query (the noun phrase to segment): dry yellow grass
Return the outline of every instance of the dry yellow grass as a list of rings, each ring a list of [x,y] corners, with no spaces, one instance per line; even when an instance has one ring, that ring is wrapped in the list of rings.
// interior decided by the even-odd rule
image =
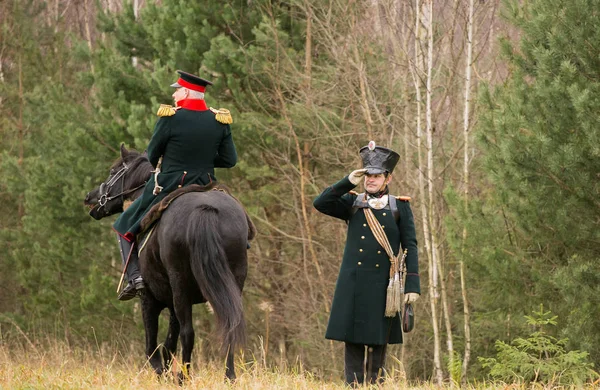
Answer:
[[[159,380],[141,356],[131,356],[126,359],[119,351],[114,351],[112,355],[93,351],[74,350],[64,345],[54,344],[44,351],[34,348],[9,348],[5,346],[0,347],[0,389],[164,389],[333,389],[344,389],[342,381],[330,382],[320,381],[307,372],[299,373],[294,370],[284,373],[265,368],[255,361],[242,363],[242,359],[238,359],[236,370],[238,375],[237,381],[233,384],[224,382],[224,368],[214,364],[207,366],[197,365],[190,379],[180,387],[172,377]],[[385,388],[407,388],[391,381]]]
[[[180,386],[171,378],[158,379],[140,356],[131,356],[131,362],[126,361],[118,352],[110,358],[105,358],[93,353],[82,351],[73,351],[66,348],[60,348],[41,353],[14,354],[3,347],[0,351],[0,388],[5,389],[159,389],[330,389],[344,389],[343,383],[328,383],[317,380],[308,373],[278,373],[264,368],[255,362],[237,366],[238,379],[234,384],[226,383],[223,376],[225,370],[215,364],[203,367],[196,367],[189,381]],[[398,388],[396,385],[389,388]]]
[[[309,372],[303,371],[300,367],[283,372],[266,368],[256,361],[239,358],[236,367],[238,378],[234,383],[226,383],[224,379],[224,367],[216,364],[196,366],[189,380],[180,387],[173,378],[164,378],[159,380],[141,356],[135,355],[125,357],[118,351],[105,351],[75,350],[63,344],[54,343],[43,350],[30,344],[26,347],[9,347],[0,344],[0,389],[108,389],[112,390],[123,389],[246,389],[310,389],[337,390],[346,389],[341,380],[325,381],[316,378]],[[408,385],[400,379],[392,379],[401,375],[393,375],[382,387],[370,386],[374,389],[440,389],[430,383],[422,383],[418,385]],[[505,389],[518,390],[527,388],[519,385],[493,384],[482,384],[468,387],[471,389]],[[447,389],[456,388],[448,384]]]

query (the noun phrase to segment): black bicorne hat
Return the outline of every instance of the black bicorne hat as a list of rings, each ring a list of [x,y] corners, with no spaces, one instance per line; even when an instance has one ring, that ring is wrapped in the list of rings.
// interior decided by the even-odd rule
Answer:
[[[176,71],[180,76],[177,82],[176,82],[170,86],[178,88],[183,87],[193,90],[201,92],[205,92],[205,87],[214,84],[207,80],[201,78],[192,74],[179,70]]]
[[[392,173],[400,158],[399,154],[390,149],[384,147],[376,146],[374,141],[370,141],[368,146],[362,147],[359,152],[363,162],[363,168],[367,169],[367,174],[378,174],[387,172]]]

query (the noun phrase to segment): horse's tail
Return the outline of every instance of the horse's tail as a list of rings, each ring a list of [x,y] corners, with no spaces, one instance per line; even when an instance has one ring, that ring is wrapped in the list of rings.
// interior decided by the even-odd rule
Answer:
[[[240,347],[245,343],[245,323],[243,311],[241,291],[237,284],[228,262],[219,231],[218,210],[210,205],[203,205],[196,208],[189,217],[188,221],[187,239],[190,246],[190,258],[191,268],[202,293],[211,305],[216,316],[218,333],[224,349]]]

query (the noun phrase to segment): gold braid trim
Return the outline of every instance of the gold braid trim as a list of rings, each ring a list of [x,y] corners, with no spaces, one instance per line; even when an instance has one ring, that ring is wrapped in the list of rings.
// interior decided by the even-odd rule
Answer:
[[[222,108],[217,109],[210,107],[211,111],[216,114],[216,115],[215,119],[219,122],[225,124],[229,124],[233,123],[233,120],[230,112],[228,109]]]
[[[177,109],[170,105],[162,104],[161,104],[156,114],[160,117],[171,116],[175,115]]]
[[[385,317],[395,317],[400,310],[402,299],[402,295],[404,291],[402,276],[404,261],[407,253],[406,249],[400,259],[394,254],[388,239],[381,225],[374,215],[370,208],[365,208],[364,211],[365,216],[374,236],[379,244],[382,246],[388,255],[391,264],[390,265],[389,281],[386,293],[386,298]]]

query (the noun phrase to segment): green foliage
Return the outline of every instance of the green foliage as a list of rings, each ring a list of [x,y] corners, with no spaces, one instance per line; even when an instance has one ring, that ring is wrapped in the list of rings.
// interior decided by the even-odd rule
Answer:
[[[93,223],[82,204],[86,192],[96,185],[100,173],[105,174],[106,162],[114,158],[114,153],[103,148],[101,141],[111,137],[100,133],[97,120],[102,115],[89,108],[90,94],[80,71],[89,67],[89,54],[58,20],[55,25],[48,25],[44,9],[38,2],[10,2],[10,12],[2,24],[8,40],[2,41],[3,59],[9,58],[16,66],[3,68],[2,100],[2,157],[0,161],[0,171],[5,179],[0,185],[3,199],[13,208],[3,214],[0,236],[1,263],[7,283],[2,283],[7,289],[1,309],[16,320],[8,328],[19,327],[25,331],[65,338],[76,343],[94,336],[100,341],[109,340],[122,321],[123,316],[131,313],[131,307],[106,304],[108,292],[114,289],[112,285],[120,270],[111,266],[111,261],[118,253],[114,247],[104,248],[103,242],[109,242],[110,231],[107,223]],[[89,277],[96,270],[102,273],[96,277]],[[93,292],[104,291],[104,297]],[[76,41],[72,46],[64,43]]]
[[[39,1],[11,2],[10,17],[2,24],[3,55],[13,67],[3,67],[1,131],[0,194],[2,215],[0,239],[2,281],[11,283],[0,304],[23,327],[81,340],[109,340],[117,328],[141,340],[132,305],[117,303],[113,295],[122,268],[109,220],[91,221],[81,203],[86,193],[103,180],[121,142],[143,151],[151,137],[157,105],[170,102],[176,68],[206,76],[216,83],[207,92],[208,106],[230,108],[234,117],[233,133],[241,162],[233,169],[216,173],[219,179],[230,185],[258,223],[260,236],[251,249],[250,277],[244,291],[250,335],[262,334],[264,313],[255,308],[265,300],[275,306],[269,358],[278,359],[279,349],[328,374],[339,372],[340,345],[324,348],[323,333],[343,239],[343,224],[335,225],[310,209],[310,198],[358,163],[355,151],[366,142],[366,111],[371,113],[372,134],[378,144],[399,147],[402,128],[414,124],[404,79],[399,79],[402,53],[391,61],[390,46],[361,23],[375,10],[370,2],[195,2],[166,0],[146,3],[137,18],[127,2],[116,15],[99,10],[101,34],[94,35],[93,49],[69,34],[59,20],[49,26]],[[600,362],[599,295],[597,174],[599,97],[598,56],[588,47],[599,40],[594,13],[599,1],[533,0],[523,6],[513,1],[506,14],[524,33],[519,47],[504,42],[510,69],[509,81],[497,89],[483,89],[477,113],[482,113],[477,130],[483,154],[472,163],[477,190],[465,210],[461,197],[448,188],[448,242],[467,264],[467,278],[472,310],[473,355],[492,356],[494,340],[508,340],[528,327],[522,317],[542,298],[567,324],[560,330],[571,335],[569,345],[559,345],[589,351],[592,361]],[[410,366],[429,376],[428,349],[424,347]],[[457,355],[447,371],[458,382],[462,362]],[[311,52],[306,55],[308,17],[312,18]],[[456,74],[450,67],[433,78],[439,80]],[[368,86],[365,110],[359,81]],[[322,281],[313,266],[316,262],[322,267]],[[307,206],[307,231],[301,206]],[[461,334],[456,334],[456,347],[461,350]],[[469,234],[464,242],[461,231],[466,225]],[[458,302],[451,312],[462,314]]]
[[[447,368],[451,381],[456,384],[461,384],[461,379],[463,360],[459,353],[455,350],[453,353],[453,359],[451,360],[447,357]]]
[[[107,327],[96,328],[96,335],[102,340],[110,337],[111,325],[107,318],[116,317],[122,313],[113,306],[105,304],[108,292],[114,290],[109,275],[114,279],[119,275],[118,268],[110,268],[111,258],[119,254],[114,248],[103,248],[103,240],[90,240],[90,237],[104,237],[106,242],[110,232],[106,223],[98,224],[91,220],[82,204],[87,189],[93,188],[90,171],[98,170],[99,165],[96,159],[101,154],[94,138],[89,136],[92,129],[90,121],[83,122],[81,108],[68,103],[75,98],[75,90],[68,91],[56,85],[45,88],[46,93],[31,97],[33,107],[37,107],[38,118],[43,118],[46,132],[40,134],[29,145],[31,156],[25,160],[21,174],[22,181],[30,184],[23,190],[25,215],[22,219],[22,229],[16,237],[15,248],[10,254],[17,268],[19,280],[24,289],[23,304],[29,315],[40,319],[38,324],[40,332],[50,326],[78,335],[89,335],[90,328],[102,321]],[[90,301],[90,290],[104,290],[106,295],[100,299]],[[90,273],[98,269],[107,277],[89,278]]]
[[[121,142],[143,151],[151,135],[158,104],[171,102],[171,87],[176,68],[196,73],[215,81],[206,98],[209,106],[230,108],[234,116],[234,136],[241,162],[235,170],[217,173],[219,178],[232,183],[245,203],[267,205],[279,202],[279,197],[288,184],[279,180],[275,171],[263,159],[262,140],[281,150],[286,141],[277,137],[277,132],[286,126],[279,116],[265,117],[262,106],[269,100],[264,91],[256,99],[254,82],[267,81],[274,73],[250,74],[248,53],[267,61],[275,56],[269,36],[259,37],[256,50],[251,47],[258,31],[286,36],[278,50],[294,53],[290,46],[302,47],[302,25],[288,14],[288,6],[274,7],[264,2],[244,3],[197,3],[169,0],[158,4],[150,3],[143,7],[137,21],[129,4],[125,4],[122,12],[114,15],[98,10],[103,35],[91,50],[74,36],[66,43],[64,25],[50,26],[25,22],[43,9],[15,2],[10,29],[20,28],[17,42],[6,41],[10,58],[21,60],[22,76],[19,80],[19,69],[6,71],[5,83],[0,83],[3,96],[10,97],[0,107],[3,111],[3,132],[1,171],[6,180],[0,184],[3,199],[18,205],[3,222],[0,249],[6,249],[2,262],[6,277],[20,293],[18,298],[0,302],[6,310],[18,306],[22,311],[13,315],[22,329],[68,337],[69,342],[110,340],[116,329],[140,338],[139,326],[133,323],[133,305],[119,304],[115,299],[114,289],[120,275],[121,265],[111,227],[112,217],[100,222],[91,220],[82,204],[85,194],[103,180]],[[263,16],[263,6],[270,6],[270,19]],[[297,52],[295,61],[302,61],[303,53]],[[275,31],[267,28],[265,19],[275,27]],[[293,256],[299,250],[292,248],[288,252]],[[259,212],[261,207],[254,206],[250,211]],[[252,292],[252,284],[245,289]]]
[[[589,353],[578,351],[566,351],[567,339],[558,339],[550,335],[545,331],[545,327],[557,325],[557,316],[552,316],[551,311],[544,311],[542,304],[539,311],[534,311],[532,316],[526,316],[528,324],[537,329],[526,338],[516,338],[510,345],[501,341],[496,342],[497,358],[480,358],[484,367],[489,368],[491,377],[508,382],[536,382],[546,384],[560,384],[564,385],[577,384],[581,385],[587,381],[598,376],[592,369],[593,364],[588,361]]]
[[[542,300],[566,322],[559,332],[569,336],[569,347],[589,352],[591,362],[600,363],[598,322],[600,286],[596,275],[600,274],[598,258],[600,237],[600,183],[597,179],[600,133],[597,124],[600,118],[600,59],[588,44],[600,40],[600,31],[597,27],[595,10],[600,6],[599,0],[533,0],[522,4],[516,1],[507,2],[503,12],[510,22],[521,29],[522,35],[518,45],[504,39],[502,46],[511,73],[504,84],[494,88],[482,88],[479,101],[480,119],[477,130],[477,137],[483,153],[481,163],[485,174],[480,183],[481,188],[491,188],[482,192],[481,200],[471,204],[467,219],[469,235],[466,257],[471,281],[486,270],[491,277],[474,283],[478,296],[474,305],[485,307],[490,302],[507,316],[531,310],[535,300]],[[461,229],[457,227],[453,233],[456,240]],[[511,287],[499,289],[498,282]]]

